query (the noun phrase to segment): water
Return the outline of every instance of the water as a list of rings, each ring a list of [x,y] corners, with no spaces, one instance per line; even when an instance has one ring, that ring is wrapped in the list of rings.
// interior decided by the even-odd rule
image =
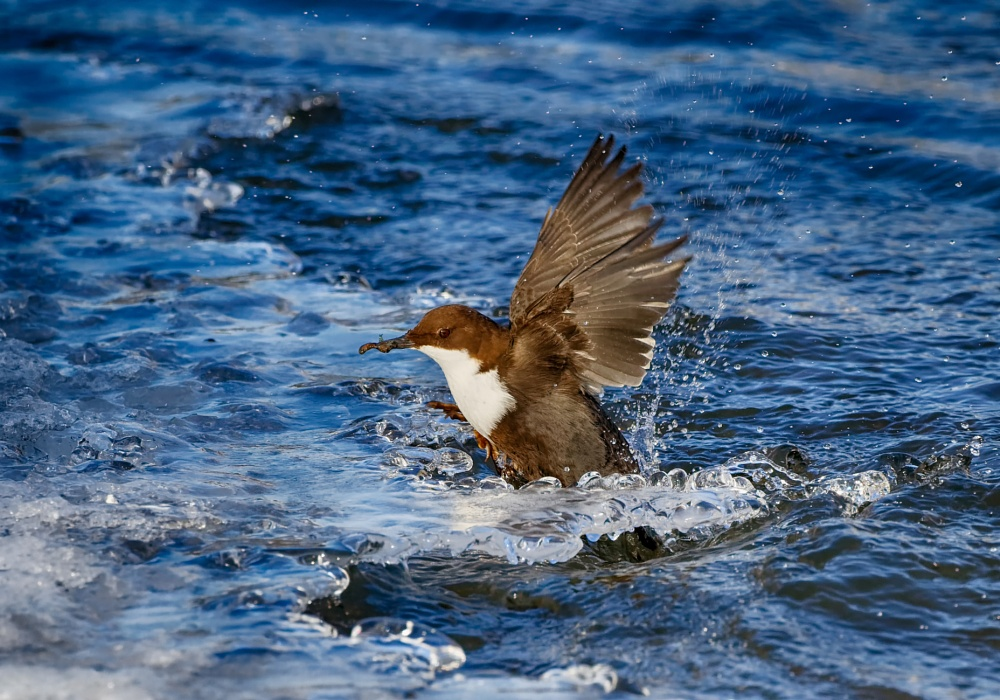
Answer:
[[[541,697],[990,698],[1000,693],[1000,350],[995,317],[1000,301],[1000,14],[991,3],[931,9],[915,4],[676,3],[662,11],[645,3],[368,3],[321,9],[276,3],[6,2],[0,2],[0,564],[0,698]],[[642,476],[591,480],[567,490],[543,481],[515,491],[489,471],[469,431],[423,407],[448,396],[440,371],[417,353],[359,358],[357,346],[410,326],[428,307],[456,301],[501,314],[543,218],[597,132],[612,132],[649,166],[648,197],[666,218],[665,235],[689,232],[693,257],[677,303],[657,330],[658,355],[644,386],[604,396],[646,463]]]

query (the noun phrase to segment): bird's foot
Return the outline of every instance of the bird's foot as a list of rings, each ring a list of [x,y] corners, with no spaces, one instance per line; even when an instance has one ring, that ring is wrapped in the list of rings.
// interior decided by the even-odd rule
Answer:
[[[500,457],[499,453],[493,444],[484,436],[474,429],[474,433],[477,444],[480,448],[485,450],[487,459],[491,459],[496,463]]]
[[[426,404],[429,408],[442,410],[446,416],[452,419],[467,422],[467,420],[464,415],[456,404],[437,401],[431,401]]]

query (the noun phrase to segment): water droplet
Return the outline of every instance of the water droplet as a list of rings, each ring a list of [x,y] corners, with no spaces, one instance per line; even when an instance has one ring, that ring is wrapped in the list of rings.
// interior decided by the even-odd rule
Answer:
[[[982,436],[978,436],[973,437],[968,446],[970,454],[974,457],[980,456],[984,441]]]
[[[963,182],[961,181],[959,181],[955,183],[955,185],[957,188],[961,188],[963,186]]]
[[[943,82],[947,82],[948,78],[947,76],[942,76],[941,81]]]

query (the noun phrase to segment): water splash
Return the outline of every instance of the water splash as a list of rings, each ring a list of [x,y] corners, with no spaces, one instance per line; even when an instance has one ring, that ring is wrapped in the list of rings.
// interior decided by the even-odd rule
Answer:
[[[363,620],[352,629],[349,639],[350,645],[363,647],[371,656],[371,665],[381,672],[399,672],[420,676],[432,676],[436,673],[452,671],[462,666],[467,659],[463,648],[447,636],[427,626],[408,620],[380,617]]]
[[[873,470],[846,476],[829,477],[818,480],[809,486],[807,490],[811,498],[823,494],[830,494],[839,500],[842,504],[845,514],[852,515],[857,514],[862,507],[886,497],[892,490],[893,484],[888,475],[880,471]]]
[[[513,563],[557,562],[572,559],[587,545],[606,537],[612,541],[641,527],[668,544],[678,538],[705,539],[734,526],[767,515],[771,509],[764,495],[745,476],[733,476],[727,467],[717,467],[689,477],[682,470],[602,477],[596,473],[585,474],[576,488],[562,488],[557,480],[545,477],[516,490],[497,476],[475,479],[458,472],[458,481],[443,478],[401,482],[400,488],[428,488],[437,492],[431,504],[426,502],[420,512],[400,513],[398,509],[384,508],[379,513],[365,513],[369,532],[353,538],[349,547],[362,562],[399,563],[420,553],[443,550],[456,556],[470,551],[501,558]],[[411,448],[387,452],[391,475],[415,462],[425,471],[435,464],[434,450]],[[448,449],[443,460],[453,459],[458,451]],[[459,468],[464,470],[468,463],[459,459]]]
[[[444,551],[453,556],[476,552],[515,563],[566,562],[598,542],[618,542],[625,534],[651,538],[649,556],[662,556],[681,546],[690,547],[746,523],[765,519],[784,503],[833,496],[848,517],[888,495],[900,481],[892,470],[874,469],[852,474],[829,474],[812,477],[796,472],[760,451],[748,451],[719,465],[689,474],[681,469],[655,470],[642,474],[601,476],[595,472],[586,474],[574,488],[563,488],[555,478],[543,478],[516,489],[497,476],[476,476],[474,460],[455,448],[392,447],[385,454],[386,475],[407,492],[426,490],[436,492],[433,501],[423,501],[419,512],[383,505],[378,513],[365,513],[366,532],[356,532],[340,542],[355,554],[352,560],[388,564],[400,564],[419,554]],[[802,453],[790,447],[785,456],[790,463]]]

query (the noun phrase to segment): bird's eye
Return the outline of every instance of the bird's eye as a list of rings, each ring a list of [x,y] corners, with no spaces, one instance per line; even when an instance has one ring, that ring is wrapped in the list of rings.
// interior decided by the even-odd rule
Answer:
[[[447,328],[441,328],[438,332],[439,337],[443,339],[448,337],[451,333],[451,329]]]

